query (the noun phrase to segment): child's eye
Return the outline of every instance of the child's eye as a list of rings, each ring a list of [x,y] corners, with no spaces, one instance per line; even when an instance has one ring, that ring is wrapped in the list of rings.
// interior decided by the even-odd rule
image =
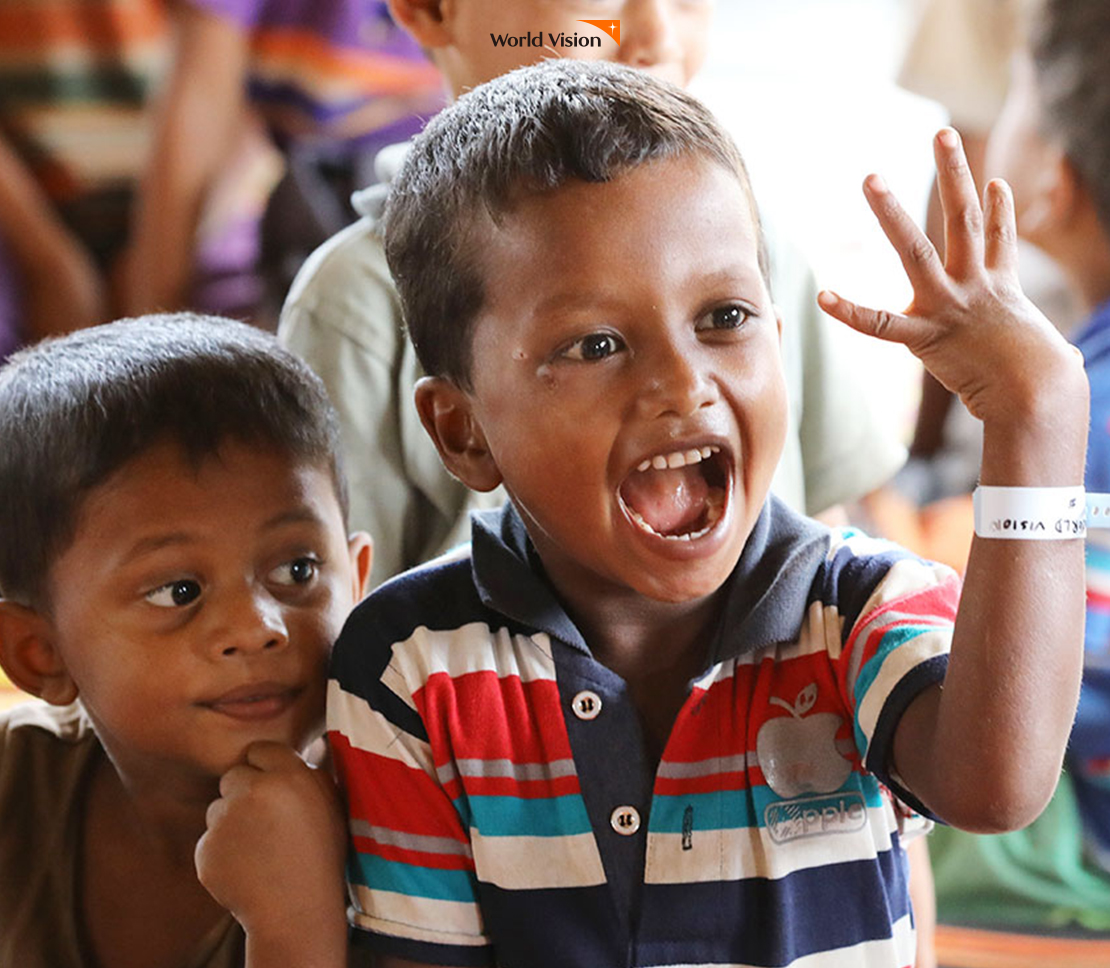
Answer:
[[[588,361],[599,360],[621,351],[625,346],[623,340],[613,334],[603,333],[593,333],[576,340],[561,354],[565,359]]]
[[[194,602],[201,595],[201,587],[199,583],[190,579],[182,579],[165,584],[147,593],[144,597],[150,603],[158,607],[171,608],[186,606]]]
[[[320,563],[316,558],[309,556],[303,556],[277,566],[271,571],[268,578],[278,584],[289,585],[304,584],[311,581],[316,576]]]
[[[714,309],[698,322],[695,328],[699,331],[739,329],[753,314],[739,305],[728,305]]]

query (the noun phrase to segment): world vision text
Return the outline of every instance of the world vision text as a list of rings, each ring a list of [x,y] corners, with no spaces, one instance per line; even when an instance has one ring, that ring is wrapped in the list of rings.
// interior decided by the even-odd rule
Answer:
[[[562,32],[555,34],[550,32],[546,34],[547,42],[543,32],[530,33],[523,35],[516,35],[490,34],[491,40],[495,47],[572,48],[602,48],[602,38],[598,36],[589,36],[581,35],[576,32],[569,35]]]

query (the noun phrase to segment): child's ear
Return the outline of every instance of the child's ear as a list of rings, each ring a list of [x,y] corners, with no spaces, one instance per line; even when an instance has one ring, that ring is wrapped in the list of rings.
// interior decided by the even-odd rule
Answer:
[[[373,555],[373,548],[371,536],[365,530],[352,533],[348,540],[348,545],[354,582],[353,591],[354,602],[359,602],[365,596],[371,570]]]
[[[440,377],[425,377],[416,382],[415,401],[423,425],[435,444],[445,466],[456,477],[474,491],[493,491],[501,482],[501,476],[487,445],[482,429],[475,417],[470,397],[452,382]]]
[[[53,627],[48,619],[33,609],[5,600],[0,600],[0,665],[13,683],[25,691],[55,705],[66,705],[77,699],[78,691],[56,647]]]
[[[449,27],[449,22],[453,14],[454,0],[388,0],[389,10],[395,22],[416,39],[422,47],[432,49],[448,46],[452,43]]]

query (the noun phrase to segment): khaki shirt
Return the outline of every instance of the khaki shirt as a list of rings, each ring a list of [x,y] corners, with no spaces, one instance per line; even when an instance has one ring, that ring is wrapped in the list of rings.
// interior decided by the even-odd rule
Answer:
[[[78,881],[80,866],[85,795],[93,769],[104,753],[80,704],[58,707],[30,702],[0,716],[0,968],[99,968],[84,944]],[[206,936],[197,939],[196,953],[186,968],[241,968],[243,961],[243,934],[230,916]]]

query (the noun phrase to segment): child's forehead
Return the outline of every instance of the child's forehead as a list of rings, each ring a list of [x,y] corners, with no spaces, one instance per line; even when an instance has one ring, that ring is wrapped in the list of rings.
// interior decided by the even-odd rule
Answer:
[[[90,516],[119,521],[121,528],[148,526],[153,520],[167,527],[176,521],[221,520],[227,528],[250,527],[249,517],[241,513],[269,498],[275,504],[306,504],[327,511],[341,500],[328,459],[299,455],[272,445],[226,438],[215,449],[193,454],[182,442],[166,436],[142,450],[123,463],[85,495],[77,521],[87,523]]]
[[[551,187],[522,182],[513,187],[505,203],[493,211],[493,218],[487,221],[487,234],[480,232],[476,242],[498,242],[493,236],[542,238],[573,257],[574,250],[566,247],[590,238],[605,239],[625,233],[630,206],[647,215],[650,231],[639,240],[671,246],[713,230],[706,220],[673,217],[675,213],[701,211],[728,220],[751,245],[728,248],[730,260],[748,261],[762,273],[762,232],[758,211],[745,174],[699,154],[687,153],[624,168],[602,183],[570,179]],[[659,232],[650,230],[657,223]]]

